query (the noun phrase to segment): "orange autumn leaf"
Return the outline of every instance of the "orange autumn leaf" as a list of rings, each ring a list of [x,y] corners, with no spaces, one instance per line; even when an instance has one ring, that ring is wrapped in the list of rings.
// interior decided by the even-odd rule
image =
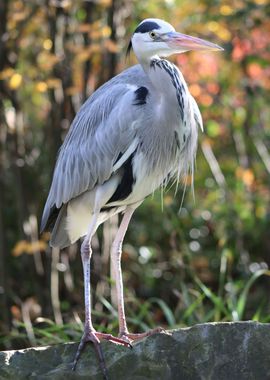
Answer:
[[[257,63],[252,63],[248,65],[247,70],[248,74],[252,79],[256,79],[261,78],[261,77],[263,74],[263,68]]]
[[[29,242],[25,240],[20,240],[22,241],[17,242],[15,246],[12,251],[12,255],[16,257],[17,257],[23,254],[24,253],[29,254],[33,254],[38,251],[43,251],[46,249],[47,245],[47,243],[46,242],[42,240],[38,240],[33,242]]]
[[[236,170],[236,177],[241,180],[242,180],[244,184],[248,187],[252,186],[255,180],[255,178],[254,174],[251,169],[245,169],[241,167],[238,167]]]

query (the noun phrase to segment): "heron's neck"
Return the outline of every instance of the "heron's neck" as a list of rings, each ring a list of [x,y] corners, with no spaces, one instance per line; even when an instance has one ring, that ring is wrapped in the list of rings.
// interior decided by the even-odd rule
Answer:
[[[177,67],[173,64],[165,59],[161,59],[158,57],[154,57],[146,63],[142,63],[143,68],[150,80],[155,89],[157,94],[161,99],[165,99],[173,104],[178,105],[182,119],[184,115],[185,97],[185,93],[188,91],[186,83],[181,73]]]

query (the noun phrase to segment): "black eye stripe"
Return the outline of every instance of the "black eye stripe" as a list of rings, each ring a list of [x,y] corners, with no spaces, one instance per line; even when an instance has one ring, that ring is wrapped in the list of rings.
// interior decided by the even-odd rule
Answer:
[[[152,31],[154,29],[160,29],[161,27],[155,22],[149,21],[147,21],[139,25],[136,29],[134,33],[146,33]]]
[[[137,33],[148,33],[152,31],[154,30],[152,29],[161,29],[160,24],[159,26],[156,22],[150,21],[146,21],[139,25],[134,32],[134,34]],[[130,41],[127,49],[126,56],[128,56],[132,48],[132,42]],[[158,42],[161,39],[159,38],[154,40]]]

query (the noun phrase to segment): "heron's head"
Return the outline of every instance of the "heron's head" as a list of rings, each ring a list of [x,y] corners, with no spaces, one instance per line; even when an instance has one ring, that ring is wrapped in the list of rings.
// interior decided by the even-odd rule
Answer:
[[[128,49],[128,53],[132,47],[138,60],[147,61],[156,56],[163,57],[191,50],[205,51],[208,50],[215,51],[223,49],[217,45],[202,39],[183,34],[176,32],[172,25],[162,20],[149,18],[141,22],[136,29],[132,37]]]

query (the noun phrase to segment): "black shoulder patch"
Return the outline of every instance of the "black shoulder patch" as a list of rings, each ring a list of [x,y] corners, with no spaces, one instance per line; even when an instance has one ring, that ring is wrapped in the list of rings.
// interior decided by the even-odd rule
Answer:
[[[150,21],[146,21],[142,23],[136,28],[136,29],[134,33],[146,33],[151,31],[155,29],[159,29],[161,28],[156,22]]]
[[[133,105],[141,105],[146,104],[146,98],[147,96],[149,91],[148,90],[146,87],[142,86],[143,87],[139,87],[134,93],[135,93],[135,99]]]
[[[121,200],[122,200],[128,197],[132,191],[133,186],[135,181],[133,175],[133,167],[132,163],[135,152],[136,154],[136,149],[125,162],[121,168],[123,169],[123,175],[121,180],[119,184],[111,198],[108,200],[107,204]]]

